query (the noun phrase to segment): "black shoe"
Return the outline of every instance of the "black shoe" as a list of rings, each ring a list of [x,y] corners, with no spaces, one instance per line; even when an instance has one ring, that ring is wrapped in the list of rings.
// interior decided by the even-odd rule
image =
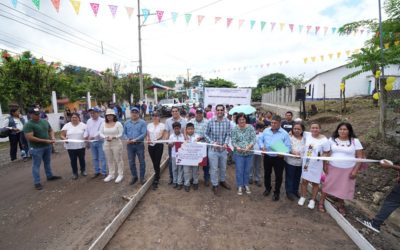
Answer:
[[[295,195],[291,193],[287,193],[287,198],[291,201],[297,200],[296,199],[297,197]]]
[[[204,183],[207,188],[208,186],[209,188],[210,182],[209,180],[205,180]]]
[[[193,190],[198,190],[199,185],[197,184],[193,184]]]
[[[295,194],[294,195],[299,199],[300,199],[300,195],[297,193]]]
[[[63,177],[59,176],[53,176],[55,175],[52,176],[47,178],[48,181],[52,181],[61,179]]]
[[[87,172],[85,171],[81,171],[81,176],[87,176]]]
[[[173,188],[177,189],[178,188],[178,184],[175,183],[173,186]]]
[[[182,189],[182,185],[178,185],[177,190],[181,190]]]
[[[144,185],[145,184],[147,180],[143,178],[144,179],[140,179],[141,186],[142,185]]]
[[[39,183],[38,183],[34,185],[35,189],[38,190],[42,190],[43,188],[43,186]]]
[[[73,180],[77,180],[78,178],[78,174],[73,174],[72,177]]]
[[[98,173],[95,173],[92,177],[92,179],[94,179],[100,176],[102,174]]]
[[[129,185],[134,185],[138,180],[138,178],[136,177],[132,177],[131,181],[130,181]]]
[[[274,193],[273,197],[272,198],[273,201],[279,201],[280,197],[279,193]]]
[[[262,185],[260,181],[255,181],[256,186],[261,187]]]
[[[219,196],[220,196],[220,191],[218,186],[214,186],[213,185],[212,190],[214,194],[214,195]]]
[[[190,190],[190,186],[185,186],[184,188],[186,192],[189,192]]]
[[[155,190],[158,188],[158,183],[153,183],[152,185],[152,189]]]
[[[172,185],[173,183],[173,179],[169,179],[168,185]]]
[[[269,196],[269,195],[271,191],[272,190],[268,189],[264,191],[263,194],[265,196]]]
[[[251,178],[249,181],[249,184],[253,184],[253,180]]]

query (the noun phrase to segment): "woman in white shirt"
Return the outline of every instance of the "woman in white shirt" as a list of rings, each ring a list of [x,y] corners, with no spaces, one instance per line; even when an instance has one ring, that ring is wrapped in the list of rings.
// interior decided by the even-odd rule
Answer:
[[[119,122],[115,113],[113,109],[107,109],[105,116],[106,116],[105,123],[102,124],[100,128],[100,137],[105,138],[103,149],[105,153],[109,170],[108,176],[103,181],[108,182],[115,178],[116,166],[118,170],[118,176],[115,181],[115,183],[120,183],[123,179],[123,168],[124,170],[122,155],[123,146],[121,141],[121,137],[123,133],[123,125]]]
[[[25,162],[27,160],[28,154],[29,149],[27,141],[24,135],[23,128],[25,121],[23,117],[21,116],[19,108],[10,108],[10,115],[8,119],[4,119],[4,122],[2,128],[7,129],[9,133],[10,152],[11,162],[17,159],[18,144],[21,151],[21,156]]]
[[[165,124],[160,122],[160,117],[158,111],[154,111],[152,115],[152,123],[147,124],[147,141],[149,142],[148,147],[149,154],[152,161],[155,173],[155,177],[152,185],[154,190],[158,188],[159,181],[160,177],[160,164],[163,152],[164,147],[164,143],[159,143],[155,142],[166,138]]]
[[[80,117],[78,113],[71,113],[71,121],[63,126],[60,136],[62,140],[72,140],[64,143],[64,147],[67,149],[73,173],[72,179],[78,179],[78,167],[77,162],[79,159],[80,170],[82,176],[87,176],[86,169],[85,156],[85,152],[84,133],[87,128],[85,124],[81,122]],[[81,141],[72,141],[74,140],[83,140]]]

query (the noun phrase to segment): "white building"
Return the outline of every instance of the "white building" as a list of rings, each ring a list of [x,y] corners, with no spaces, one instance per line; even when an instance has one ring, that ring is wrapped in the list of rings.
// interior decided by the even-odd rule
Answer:
[[[176,78],[175,90],[179,90],[183,89],[185,78],[181,76],[180,76]]]
[[[345,64],[336,68],[331,69],[316,75],[307,81],[305,86],[307,93],[306,99],[310,100],[312,99],[316,100],[324,98],[324,84],[325,86],[325,99],[336,99],[340,98],[340,83],[342,82],[342,78],[357,70],[353,68],[347,68]],[[365,95],[370,95],[374,89],[374,77],[371,72],[365,72],[357,76],[346,80],[346,85],[345,93],[346,97],[360,96]],[[396,77],[396,81],[394,85],[394,90],[400,90],[400,65],[390,65],[384,69],[385,76],[392,76]]]

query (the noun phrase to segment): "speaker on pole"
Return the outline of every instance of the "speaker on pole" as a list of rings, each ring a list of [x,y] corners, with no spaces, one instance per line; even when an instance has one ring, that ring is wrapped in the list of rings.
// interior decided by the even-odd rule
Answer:
[[[296,89],[295,101],[305,101],[305,97],[306,91],[305,89]]]

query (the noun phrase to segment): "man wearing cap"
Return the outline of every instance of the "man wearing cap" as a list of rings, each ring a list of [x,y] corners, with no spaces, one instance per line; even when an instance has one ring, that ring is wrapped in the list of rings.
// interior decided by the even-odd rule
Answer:
[[[207,127],[208,121],[205,117],[204,119],[204,114],[203,109],[199,108],[194,112],[196,113],[195,118],[191,122],[194,124],[195,132],[199,137],[199,141],[202,142],[206,142],[205,137],[205,132]],[[209,186],[210,178],[209,170],[209,166],[207,165],[208,166],[203,166],[204,178],[204,182],[205,186]]]
[[[46,176],[48,181],[51,181],[61,179],[61,177],[53,175],[51,168],[51,152],[52,148],[51,145],[55,143],[55,137],[54,132],[51,127],[47,120],[40,119],[40,110],[37,108],[32,108],[28,110],[31,118],[24,126],[23,130],[28,141],[30,147],[32,159],[32,173],[34,181],[34,185],[37,190],[41,190],[42,186],[40,182],[40,168],[41,162],[43,159]]]
[[[95,140],[90,143],[90,147],[92,155],[92,161],[95,172],[93,178],[96,178],[101,175],[105,178],[107,173],[106,159],[105,154],[103,150],[104,139],[100,135],[100,128],[104,122],[104,118],[100,117],[101,109],[95,107],[90,110],[91,118],[87,122],[87,128],[84,134],[85,139],[92,140]]]
[[[138,176],[136,166],[136,155],[138,156],[140,165],[140,183],[143,184],[146,182],[145,177],[145,166],[144,143],[144,139],[146,135],[147,131],[147,125],[145,121],[139,117],[140,115],[140,110],[134,106],[131,110],[131,119],[124,124],[124,138],[128,140],[127,143],[127,148],[129,164],[132,176],[132,181],[131,179],[130,185],[135,184],[138,180]]]
[[[170,136],[174,131],[172,126],[174,122],[179,122],[181,125],[181,133],[184,134],[185,134],[186,125],[187,123],[186,119],[182,118],[180,114],[179,109],[179,108],[175,106],[171,108],[171,111],[172,117],[168,118],[165,123],[167,133],[167,137],[165,138],[169,138]],[[172,184],[173,182],[172,162],[171,161],[172,157],[171,156],[171,152],[172,148],[170,147],[168,147],[169,159],[169,173],[170,177],[169,184]]]

